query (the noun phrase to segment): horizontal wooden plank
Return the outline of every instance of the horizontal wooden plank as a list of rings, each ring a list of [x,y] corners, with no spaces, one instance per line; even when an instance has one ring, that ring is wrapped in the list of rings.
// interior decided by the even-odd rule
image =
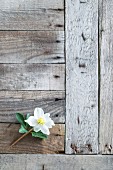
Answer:
[[[65,72],[65,65],[63,64],[23,64],[0,64],[0,90],[64,90]]]
[[[31,134],[30,134],[24,138],[15,145],[12,147],[10,147],[11,143],[13,142],[21,136],[21,135],[23,135],[18,132],[20,125],[18,124],[4,123],[0,123],[0,153],[42,153],[40,154],[47,153],[63,153],[64,151],[64,126],[63,124],[59,124],[55,125],[51,130],[50,128],[50,134],[46,140],[42,140],[37,138],[32,137]]]
[[[40,0],[16,0],[4,0],[6,1],[2,0],[0,2],[0,29],[3,30],[63,30],[64,28],[64,0]]]
[[[33,154],[1,154],[0,157],[0,166],[1,170],[23,170],[27,169],[38,170],[65,170],[88,170],[113,170],[113,156],[101,156],[97,155],[93,156],[83,155],[85,156],[79,155],[74,156],[70,155],[43,155],[37,154],[39,155]]]
[[[64,32],[62,31],[0,31],[0,63],[64,63]]]
[[[50,113],[52,118],[55,122],[56,123],[64,123],[65,121],[65,92],[63,91],[0,91],[0,122],[17,122],[16,120],[15,113],[17,112],[26,114],[27,113],[33,114],[33,111],[35,107],[40,107],[44,109],[45,113]]]

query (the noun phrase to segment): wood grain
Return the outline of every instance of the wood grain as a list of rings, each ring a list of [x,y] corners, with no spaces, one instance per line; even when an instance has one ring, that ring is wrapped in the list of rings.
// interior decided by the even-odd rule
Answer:
[[[28,113],[33,114],[34,108],[37,107],[41,107],[46,112],[44,113],[49,113],[51,114],[51,118],[56,122],[54,123],[64,123],[65,121],[65,92],[63,91],[0,91],[0,122],[10,122],[14,123],[18,121],[16,121],[15,113],[17,112],[21,113],[26,114]]]
[[[93,154],[98,152],[98,42],[98,0],[94,0],[84,1],[75,0],[69,1],[67,0],[66,3],[66,153],[71,154],[75,153],[76,154],[82,153],[83,154]]]
[[[38,0],[15,0],[4,0],[6,1],[2,0],[0,2],[0,30],[63,30],[64,28],[64,1],[62,0]]]
[[[106,156],[94,155],[96,156],[80,155],[75,156],[69,155],[53,155],[55,154],[49,155],[31,154],[1,154],[0,157],[1,157],[0,162],[0,166],[1,170],[26,170],[24,169],[31,170],[65,170],[88,170],[112,170],[113,168],[113,157],[111,156]]]
[[[18,132],[20,125],[16,124],[6,123],[0,123],[0,153],[39,153],[43,154],[50,153],[63,153],[64,151],[64,125],[59,124],[55,125],[51,130],[50,128],[50,136],[48,136],[48,139],[44,140],[43,140],[36,138],[32,137],[31,134],[30,134],[20,141],[17,144],[10,148],[11,143],[20,137],[21,135],[23,135]]]
[[[64,63],[64,32],[62,31],[0,31],[0,63]]]
[[[23,64],[0,64],[0,90],[64,90],[65,72],[65,65],[63,64]]]
[[[100,2],[100,129],[99,127],[100,135],[99,139],[100,145],[100,153],[105,154],[113,154],[113,11],[113,1],[109,0],[110,1],[102,0]]]

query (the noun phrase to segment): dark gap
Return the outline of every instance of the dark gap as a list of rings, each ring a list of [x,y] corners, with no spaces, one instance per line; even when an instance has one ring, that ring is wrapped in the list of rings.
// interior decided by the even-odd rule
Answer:
[[[86,41],[86,39],[83,32],[82,31],[81,37],[82,35],[83,40]]]
[[[60,43],[61,41],[60,40],[56,40],[56,43]]]
[[[65,68],[65,131],[64,144],[64,153],[66,153],[66,68],[67,64],[66,59],[66,1],[64,0],[64,54]],[[63,153],[62,152],[62,154],[63,154]]]
[[[55,78],[60,78],[60,76],[58,75],[54,75]]]
[[[85,63],[79,63],[79,67],[85,68],[86,67]]]
[[[101,48],[101,43],[102,31],[100,35],[100,30],[102,26],[103,25],[100,25],[101,22],[99,21],[103,18],[100,18],[100,9],[99,11],[100,7],[99,2],[98,3],[98,154],[100,152],[99,148],[100,142],[100,130],[99,132],[100,126],[100,86],[101,76],[100,78],[101,74],[101,70],[99,69],[101,69],[100,62]]]
[[[55,9],[50,8],[47,10],[58,11],[63,11],[65,10],[61,8]]]
[[[55,117],[58,117],[58,114],[56,114]]]
[[[55,97],[55,101],[63,100],[64,99],[56,98]]]
[[[88,2],[82,1],[79,2],[82,3],[86,3]]]
[[[64,27],[64,25],[58,24],[54,25],[57,27]]]
[[[54,59],[58,59],[63,58],[59,56],[55,56],[57,57],[54,57]]]

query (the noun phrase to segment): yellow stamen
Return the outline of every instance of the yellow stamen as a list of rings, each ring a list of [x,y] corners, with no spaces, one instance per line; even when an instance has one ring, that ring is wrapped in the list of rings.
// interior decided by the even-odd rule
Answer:
[[[38,124],[43,125],[45,124],[45,120],[43,118],[39,118],[37,121]]]

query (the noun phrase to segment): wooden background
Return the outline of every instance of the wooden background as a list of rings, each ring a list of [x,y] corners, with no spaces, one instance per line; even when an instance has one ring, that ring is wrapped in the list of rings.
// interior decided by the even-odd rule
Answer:
[[[113,91],[113,15],[113,4],[112,0],[52,0],[5,0],[0,0],[0,154],[0,170],[23,170],[27,169],[38,170],[111,170],[113,169]],[[51,129],[51,134],[48,139],[43,141],[36,138],[33,138],[29,135],[12,148],[9,148],[10,144],[17,138],[22,135],[18,133],[19,126],[15,118],[15,112],[32,113],[35,107],[43,107],[45,112],[50,112],[51,116],[57,125]]]
[[[64,153],[64,135],[65,129],[64,125],[65,121],[65,68],[64,45],[64,0],[24,0],[26,1],[20,0],[7,0],[5,2],[0,0],[0,153]],[[34,108],[37,107],[42,107],[45,112],[50,112],[52,117],[57,125],[51,130],[51,134],[47,141],[38,140],[37,138],[33,138],[29,135],[12,148],[9,149],[10,144],[17,138],[22,135],[18,133],[19,126],[16,121],[15,114],[16,112],[29,113],[33,114]]]

